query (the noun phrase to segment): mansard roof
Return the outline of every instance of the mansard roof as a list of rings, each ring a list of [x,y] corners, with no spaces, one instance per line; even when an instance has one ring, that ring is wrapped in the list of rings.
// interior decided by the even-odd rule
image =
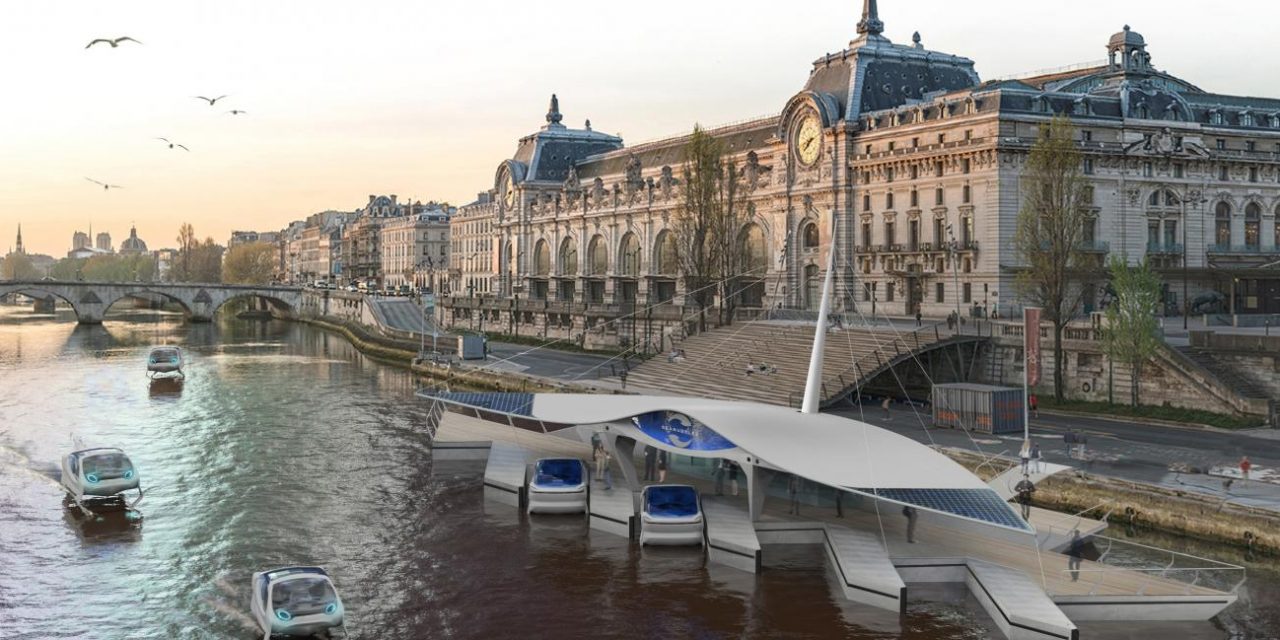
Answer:
[[[547,115],[547,125],[537,132],[521,139],[512,161],[519,163],[524,169],[522,181],[563,182],[569,175],[569,169],[584,158],[623,147],[622,138],[592,131],[589,121],[583,129],[571,129],[562,124],[558,98],[553,94],[551,108]]]
[[[854,41],[849,48],[838,54],[825,56],[816,61],[804,90],[828,95],[839,107],[838,119],[854,120],[864,113],[894,108],[924,98],[927,94],[973,87],[981,82],[971,59],[928,50],[922,47],[898,45],[879,35],[869,35]]]
[[[644,168],[669,166],[674,169],[683,165],[685,158],[685,148],[691,136],[691,133],[612,151],[587,158],[580,162],[577,167],[579,179],[584,180],[623,174],[633,154]],[[773,136],[777,126],[778,116],[772,116],[743,123],[704,130],[709,134],[724,142],[726,154],[734,154],[760,148]]]

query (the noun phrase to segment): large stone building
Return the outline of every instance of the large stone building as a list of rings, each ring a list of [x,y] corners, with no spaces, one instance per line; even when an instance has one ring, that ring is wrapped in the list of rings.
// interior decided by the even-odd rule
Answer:
[[[344,229],[343,238],[342,260],[345,279],[352,281],[360,280],[370,282],[381,287],[383,278],[381,256],[381,228],[384,222],[404,215],[406,209],[398,202],[398,198],[395,194],[388,196],[380,196],[370,195],[366,206],[356,212],[355,217]]]
[[[430,289],[435,292],[439,282],[447,273],[451,208],[446,205],[432,202],[425,204],[418,202],[404,207],[406,215],[385,220],[381,227],[381,269],[386,287],[393,288],[408,285],[416,289]]]
[[[497,267],[494,250],[498,207],[491,192],[480,193],[475,202],[462,206],[450,219],[450,238],[448,292],[455,296],[465,296],[469,298],[492,295],[495,290]]]
[[[1021,177],[1030,147],[1052,117],[1065,114],[1077,128],[1093,198],[1084,249],[1099,256],[1118,255],[1135,262],[1149,255],[1165,277],[1170,310],[1207,291],[1221,292],[1240,313],[1280,312],[1280,100],[1215,95],[1154,67],[1144,38],[1127,27],[1107,41],[1107,63],[1015,80],[981,82],[970,59],[925,49],[917,35],[910,46],[886,40],[873,1],[869,0],[849,48],[816,60],[806,82],[775,116],[711,130],[739,169],[749,216],[738,233],[743,273],[734,287],[737,309],[814,308],[834,232],[840,308],[868,313],[943,315],[957,308],[1009,315],[1021,306],[1014,284],[1022,262],[1012,243],[1022,200]],[[482,311],[492,324],[509,325],[505,313],[541,327],[544,332],[627,331],[625,316],[654,304],[682,309],[688,293],[676,259],[675,220],[680,214],[685,136],[626,148],[617,137],[566,127],[554,97],[545,127],[519,141],[515,155],[497,165],[492,202],[468,207],[456,222],[492,232],[454,237],[475,247],[455,247],[455,264],[493,242],[485,263],[495,295],[526,299],[520,309],[497,300]],[[454,322],[471,322],[475,305],[455,304]],[[1086,310],[1097,302],[1096,283],[1085,283]],[[467,285],[485,277],[470,271]]]

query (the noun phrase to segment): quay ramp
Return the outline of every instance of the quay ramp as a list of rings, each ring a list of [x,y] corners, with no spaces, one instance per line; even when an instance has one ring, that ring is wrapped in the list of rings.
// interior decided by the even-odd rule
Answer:
[[[484,478],[484,493],[485,499],[523,509],[527,498],[525,494],[527,467],[525,451],[520,447],[501,441],[493,441],[490,447]]]
[[[760,572],[762,558],[760,543],[748,511],[711,498],[704,498],[702,507],[706,524],[708,555],[710,561],[753,573]]]
[[[1039,585],[1024,572],[975,559],[968,559],[966,584],[971,592],[1010,640],[1078,640],[1079,632],[1076,627]]]
[[[613,490],[607,490],[598,485],[593,485],[590,490],[588,511],[590,528],[628,538],[634,538],[638,535],[637,510],[637,494],[626,487],[615,483]]]
[[[907,602],[907,587],[891,561],[878,536],[871,533],[830,525],[824,526],[825,548],[829,559],[837,570],[845,596],[849,600],[884,609],[905,613]]]

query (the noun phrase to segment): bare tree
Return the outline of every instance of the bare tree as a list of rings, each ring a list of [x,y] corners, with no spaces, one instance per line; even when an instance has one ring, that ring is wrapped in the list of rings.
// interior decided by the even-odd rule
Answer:
[[[683,203],[676,213],[674,223],[680,265],[688,291],[698,308],[700,331],[706,331],[706,310],[714,301],[716,277],[720,267],[719,244],[716,240],[717,222],[722,216],[724,205],[721,183],[723,143],[707,133],[700,126],[696,126],[685,148],[682,188]]]
[[[1083,243],[1087,212],[1089,186],[1081,171],[1082,155],[1075,142],[1075,129],[1066,117],[1058,116],[1043,128],[1039,138],[1031,149],[1022,178],[1023,200],[1014,239],[1016,252],[1023,267],[1018,276],[1018,287],[1024,300],[1044,309],[1044,315],[1053,324],[1054,392],[1056,400],[1064,400],[1065,371],[1062,342],[1065,327],[1080,310],[1085,290],[1098,270],[1095,258],[1084,250]]]
[[[718,262],[716,275],[719,279],[720,315],[721,326],[732,322],[743,284],[740,280],[748,258],[742,245],[742,230],[750,215],[744,196],[745,191],[741,173],[736,163],[731,160],[723,163],[725,168],[718,182],[720,192],[721,210],[712,218],[712,240],[715,245],[715,254]]]
[[[1162,285],[1160,276],[1153,271],[1145,258],[1137,267],[1130,267],[1123,258],[1113,255],[1109,267],[1112,287],[1116,297],[1106,310],[1107,325],[1102,337],[1104,350],[1112,360],[1127,363],[1131,368],[1131,404],[1136,408],[1139,404],[1139,381],[1142,369],[1146,362],[1155,355],[1159,344],[1159,323],[1155,315],[1161,303]]]

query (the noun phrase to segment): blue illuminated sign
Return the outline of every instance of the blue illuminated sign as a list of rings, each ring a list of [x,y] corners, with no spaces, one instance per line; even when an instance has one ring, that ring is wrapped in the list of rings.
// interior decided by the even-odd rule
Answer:
[[[693,451],[722,451],[737,448],[734,443],[708,427],[682,414],[674,412],[655,412],[633,418],[633,422],[646,435],[658,442],[681,449]]]

